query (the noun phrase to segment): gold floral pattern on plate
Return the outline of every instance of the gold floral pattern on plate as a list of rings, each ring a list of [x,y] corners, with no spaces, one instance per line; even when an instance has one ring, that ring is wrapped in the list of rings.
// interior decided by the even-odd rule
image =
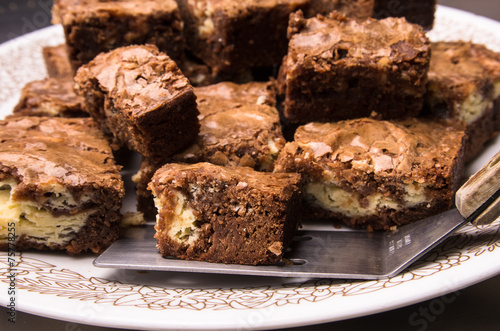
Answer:
[[[95,277],[86,277],[75,271],[57,266],[45,261],[30,257],[30,253],[19,254],[16,268],[16,285],[18,289],[75,300],[88,301],[98,304],[111,304],[115,306],[129,306],[154,310],[179,309],[198,310],[211,309],[215,310],[236,309],[259,309],[275,306],[279,307],[306,302],[315,303],[337,296],[358,296],[393,287],[412,281],[418,280],[466,263],[474,256],[491,253],[500,248],[500,219],[490,225],[480,228],[468,225],[427,254],[400,275],[389,279],[369,281],[357,281],[326,279],[312,279],[299,283],[287,283],[277,286],[260,286],[241,288],[210,288],[206,289],[184,288],[128,283]],[[7,277],[11,270],[7,262],[7,253],[3,252],[0,255],[0,275],[3,282],[8,282]]]

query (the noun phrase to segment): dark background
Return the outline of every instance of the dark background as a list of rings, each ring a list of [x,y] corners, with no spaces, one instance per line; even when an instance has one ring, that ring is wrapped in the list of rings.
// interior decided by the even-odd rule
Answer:
[[[443,310],[437,316],[433,315],[426,325],[411,323],[411,318],[414,314],[432,310],[439,298],[383,313],[355,319],[320,325],[291,329],[297,331],[348,330],[352,331],[381,330],[388,331],[411,330],[427,330],[434,331],[451,330],[456,331],[465,330],[500,331],[500,275],[487,281],[456,292],[453,297],[449,296]],[[0,0],[0,43],[50,25],[52,0]],[[7,322],[6,308],[0,307],[0,330],[27,331],[31,330],[48,331],[66,330],[93,331],[110,331],[116,329],[111,329],[77,324],[40,317],[18,312],[16,325]],[[440,4],[465,10],[500,21],[500,2],[496,0],[440,0]],[[307,310],[302,313],[307,314]]]

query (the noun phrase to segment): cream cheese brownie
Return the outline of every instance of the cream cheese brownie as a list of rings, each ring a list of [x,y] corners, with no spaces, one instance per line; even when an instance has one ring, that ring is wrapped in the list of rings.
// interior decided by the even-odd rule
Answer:
[[[82,96],[77,95],[74,89],[74,82],[71,77],[59,78],[50,77],[42,80],[33,81],[26,84],[22,89],[20,99],[13,111],[15,115],[38,116],[71,117],[88,117],[89,115],[84,110],[85,101]]]
[[[432,44],[432,54],[427,91],[425,101],[424,115],[447,119],[453,122],[464,122],[467,126],[467,137],[465,151],[465,160],[469,161],[479,154],[484,148],[485,143],[498,134],[500,128],[498,124],[499,110],[495,110],[495,106],[500,100],[500,53],[493,52],[482,45],[465,42],[437,42]]]
[[[182,59],[184,51],[183,24],[177,3],[173,0],[54,0],[53,15],[55,22],[61,23],[64,29],[70,62],[74,71],[91,60],[101,52],[106,52],[119,47],[138,44],[154,44],[162,51],[167,53],[170,57],[176,60]]]
[[[179,7],[185,24],[184,29],[187,48],[197,57],[210,67],[214,75],[226,80],[237,73],[244,72],[251,68],[278,65],[287,49],[287,42],[286,35],[289,14],[299,9],[305,9],[310,0],[269,0],[265,1],[255,0],[236,1],[230,0],[178,0]]]
[[[76,254],[88,251],[99,253],[118,238],[121,218],[120,210],[124,193],[124,186],[119,172],[120,168],[115,164],[109,144],[91,118],[79,118],[25,117],[19,116],[0,121],[0,248],[6,250],[9,244],[14,244],[18,250],[37,249],[66,250],[68,254]],[[8,228],[14,228],[16,237],[14,242],[9,236]]]
[[[201,163],[193,165],[166,164],[156,172],[150,185],[158,211],[155,237],[158,241],[157,246],[163,256],[170,256],[190,260],[213,262],[256,265],[273,264],[280,261],[298,226],[297,209],[300,176],[296,174],[278,174],[258,172],[246,167],[223,167],[205,163]]]
[[[75,78],[78,93],[86,99],[86,110],[99,124],[102,130],[112,138],[114,149],[124,146],[158,162],[164,161],[172,154],[192,144],[198,136],[199,129],[198,114],[195,94],[188,80],[181,72],[174,61],[152,44],[116,48],[108,53],[102,53],[89,63],[78,70]]]
[[[303,193],[306,204],[304,211],[305,217],[330,218],[340,220],[349,226],[367,228],[373,230],[390,229],[445,211],[451,207],[453,194],[459,183],[463,172],[463,129],[432,121],[412,118],[398,121],[380,121],[364,118],[330,123],[311,123],[298,128],[295,137],[295,141],[287,144],[280,154],[275,166],[275,172],[297,172],[303,175]]]
[[[410,117],[417,115],[422,108],[430,59],[430,43],[421,27],[407,22],[404,18],[389,18],[382,20],[368,19],[360,23],[335,12],[326,17],[320,15],[306,20],[300,11],[291,15],[289,26],[289,48],[278,77],[279,92],[284,95],[284,117],[294,123],[305,123],[313,121],[331,121],[373,116],[382,119],[388,119]]]
[[[274,106],[276,102],[273,86],[270,82],[253,82],[239,85],[229,82],[224,82],[218,84],[194,88],[200,113],[200,132],[195,143],[184,150],[172,156],[169,162],[190,163],[207,162],[224,166],[247,166],[260,171],[272,171],[279,152],[285,144],[281,130],[281,126],[278,111]],[[142,162],[140,171],[134,178],[137,184],[138,209],[149,217],[155,214],[151,193],[147,190],[147,186],[153,174],[162,164],[155,165],[151,160],[147,159]]]

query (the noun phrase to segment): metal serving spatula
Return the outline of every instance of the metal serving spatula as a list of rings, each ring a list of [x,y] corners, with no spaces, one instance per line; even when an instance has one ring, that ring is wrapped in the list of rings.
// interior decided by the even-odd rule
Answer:
[[[344,279],[377,279],[395,276],[417,259],[444,240],[457,229],[468,222],[478,225],[490,224],[500,215],[500,151],[461,187],[456,196],[456,209],[404,226],[393,232],[384,232],[319,230],[309,230],[305,228],[299,231],[281,263],[269,266],[256,266],[234,265],[163,258],[157,250],[153,224],[149,224],[142,228],[130,228],[124,238],[118,240],[94,261],[94,266],[101,267],[127,269],[251,275],[287,277],[339,278]]]

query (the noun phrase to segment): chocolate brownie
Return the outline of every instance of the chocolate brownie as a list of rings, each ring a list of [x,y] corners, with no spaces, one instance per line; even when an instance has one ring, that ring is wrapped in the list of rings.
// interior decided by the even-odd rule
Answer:
[[[287,43],[286,34],[289,14],[299,9],[307,7],[309,0],[271,0],[267,1],[251,0],[240,1],[226,0],[201,0],[197,1],[185,0],[178,0],[179,7],[185,24],[184,28],[186,45],[193,54],[209,66],[215,75],[225,79],[227,75],[232,76],[236,73],[244,72],[253,67],[262,67],[278,65],[287,49]]]
[[[294,123],[305,123],[313,121],[332,121],[373,116],[382,119],[390,119],[416,116],[422,108],[430,59],[430,43],[421,27],[407,22],[404,18],[389,18],[382,20],[368,19],[360,23],[335,12],[326,17],[320,15],[306,20],[300,11],[291,15],[289,29],[289,46],[288,53],[283,62],[278,80],[280,93],[284,95],[284,117]]]
[[[495,129],[497,132],[500,131],[500,67],[500,52],[495,52],[489,49],[483,45],[478,44],[474,44],[471,48],[471,57],[476,58],[488,75],[490,75],[493,82],[494,88],[493,96],[494,100],[494,113],[493,120],[495,124]]]
[[[60,21],[64,29],[69,56],[74,71],[82,65],[87,63],[100,53],[109,51],[118,47],[139,44],[154,44],[162,51],[167,53],[170,57],[176,60],[181,60],[184,52],[183,24],[177,3],[173,0],[54,0],[53,15],[56,21]]]
[[[375,5],[376,0],[311,0],[308,13],[308,17],[312,17],[318,15],[316,14],[327,15],[333,11],[337,11],[348,17],[359,20],[363,20],[372,17],[374,11]]]
[[[102,53],[89,63],[78,70],[75,79],[78,85],[77,92],[86,98],[86,110],[97,121],[104,132],[112,137],[114,149],[124,145],[146,157],[162,163],[172,154],[192,144],[198,136],[199,131],[198,112],[193,88],[172,59],[153,45],[141,45],[121,47],[106,53]]]
[[[238,83],[246,83],[254,80],[254,76],[251,69],[249,68],[240,72],[224,73],[217,73],[213,71],[211,67],[204,63],[200,60],[186,53],[184,60],[180,61],[178,64],[182,72],[189,80],[192,85],[196,87],[205,86],[227,81]]]
[[[72,78],[48,78],[41,80],[33,81],[26,84],[22,90],[20,99],[13,111],[15,115],[38,116],[71,117],[88,117],[89,115],[84,110],[85,101],[81,96],[77,95],[74,89],[74,82]]]
[[[195,92],[200,113],[200,131],[197,141],[188,148],[173,156],[174,161],[187,163],[208,162],[220,165],[247,166],[263,171],[272,171],[274,162],[280,150],[285,143],[281,130],[279,115],[277,109],[268,104],[275,104],[275,99],[268,91],[270,84],[255,82],[241,85],[225,82],[219,84],[195,88]]]
[[[330,123],[312,123],[299,127],[296,133],[294,142],[287,143],[275,164],[275,172],[297,172],[302,174],[305,206],[303,210],[305,217],[316,217],[320,219],[337,219],[352,227],[367,228],[371,230],[388,230],[445,211],[451,207],[453,194],[460,182],[463,170],[463,144],[464,132],[462,127],[458,128],[435,121],[411,118],[403,120],[385,121],[364,118]]]
[[[148,186],[153,176],[158,169],[162,167],[166,163],[156,163],[149,159],[145,158],[141,162],[139,171],[131,177],[133,181],[136,184],[137,210],[143,214],[146,220],[151,220],[155,218],[157,214],[157,210],[154,204],[153,196],[151,192],[148,188]]]
[[[90,251],[98,254],[118,238],[121,218],[120,210],[124,193],[124,185],[119,172],[120,168],[115,164],[109,144],[91,118],[55,118],[51,117],[19,116],[0,121],[0,249],[6,250],[13,243],[18,250],[32,249],[66,250],[70,255]],[[16,237],[15,242],[9,235],[6,228],[14,228]]]
[[[276,102],[272,83],[254,82],[240,85],[228,82],[218,84],[195,88],[200,116],[200,133],[195,143],[184,150],[172,156],[169,162],[190,163],[207,162],[224,166],[247,166],[260,171],[273,171],[274,162],[285,143],[282,133],[278,111],[274,106]],[[154,216],[156,212],[154,208],[151,193],[146,188],[154,173],[162,164],[156,164],[147,159],[142,162],[140,172],[133,178],[137,184],[138,210],[142,212],[148,217]]]
[[[156,172],[150,185],[158,211],[155,237],[158,242],[157,246],[163,256],[170,256],[190,260],[253,265],[272,264],[280,261],[298,226],[296,209],[298,205],[300,176],[296,174],[278,174],[258,172],[246,167],[223,167],[205,163],[201,163],[193,165],[166,164]]]
[[[396,0],[398,1],[390,0],[375,0],[375,5],[373,13],[373,17],[380,19],[391,17],[405,17],[409,22],[421,25],[426,30],[431,30],[433,26],[435,17],[435,13],[437,5],[437,0]]]
[[[484,150],[484,144],[499,133],[500,127],[497,121],[499,111],[495,109],[495,102],[500,102],[500,54],[489,50],[485,46],[468,42],[437,42],[432,44],[432,54],[428,86],[424,111],[424,115],[447,119],[453,122],[464,122],[467,126],[467,137],[465,151],[465,158],[468,162]]]
[[[42,52],[47,71],[49,77],[60,78],[72,78],[74,75],[74,73],[69,60],[67,49],[65,44],[54,46],[47,46],[42,48]]]

